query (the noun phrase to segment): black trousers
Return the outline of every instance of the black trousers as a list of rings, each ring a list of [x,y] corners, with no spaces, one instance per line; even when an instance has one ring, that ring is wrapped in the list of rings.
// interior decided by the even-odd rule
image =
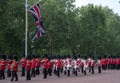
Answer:
[[[91,71],[91,66],[87,67],[89,68],[89,74]]]
[[[83,70],[84,74],[85,76],[86,74],[86,70]]]
[[[70,69],[68,69],[67,71],[67,75],[69,78],[70,74]]]
[[[36,75],[39,75],[40,74],[39,67],[36,67]]]
[[[5,75],[4,70],[1,70],[1,78],[4,79],[5,79]]]
[[[106,70],[106,65],[102,65],[102,70]]]
[[[49,76],[53,75],[52,74],[52,68],[49,68],[48,71]]]
[[[60,68],[57,68],[57,76],[60,77]]]
[[[92,73],[93,75],[94,73],[94,67],[91,67]]]
[[[27,70],[26,80],[31,80],[30,71],[31,70]]]
[[[77,75],[77,70],[79,69],[75,68],[77,69],[73,68],[73,73],[76,77]]]
[[[43,75],[44,75],[43,79],[46,79],[47,77],[48,71],[45,67],[45,69],[43,69]]]
[[[25,67],[22,67],[22,75],[20,76],[25,76]]]
[[[112,65],[108,64],[108,69],[111,69],[111,66]]]
[[[35,68],[32,68],[31,77],[35,77]]]
[[[101,67],[98,67],[98,73],[101,73]]]
[[[15,71],[14,70],[12,76],[11,80],[12,82],[15,77],[16,80],[14,81],[18,81],[18,79],[17,72]]]
[[[11,77],[11,70],[12,69],[8,68],[7,73],[7,77]]]
[[[119,70],[119,66],[120,66],[119,64],[116,64],[116,69]]]
[[[81,67],[81,72],[84,73],[83,67]]]

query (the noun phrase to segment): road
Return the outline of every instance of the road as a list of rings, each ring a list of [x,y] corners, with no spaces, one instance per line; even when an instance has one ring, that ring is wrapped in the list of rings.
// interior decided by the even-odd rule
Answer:
[[[95,74],[93,74],[87,73],[87,74],[86,76],[80,73],[79,72],[78,76],[74,77],[76,76],[72,75],[70,77],[64,76],[62,73],[60,78],[59,78],[54,75],[50,77],[48,75],[48,78],[46,79],[41,78],[43,77],[42,74],[35,77],[32,77],[30,81],[26,81],[26,78],[25,77],[21,77],[20,74],[22,73],[18,72],[19,81],[15,82],[17,81],[13,81],[13,83],[120,83],[120,70],[105,70],[107,71],[102,71],[102,73],[100,74],[97,73],[97,71],[95,71]],[[5,80],[0,80],[0,83],[12,83],[10,80],[10,78],[6,78]]]

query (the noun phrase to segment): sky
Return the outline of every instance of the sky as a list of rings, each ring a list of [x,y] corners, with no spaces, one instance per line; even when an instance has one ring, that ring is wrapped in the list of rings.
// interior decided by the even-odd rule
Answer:
[[[109,6],[107,7],[111,9],[115,12],[113,13],[118,13],[120,16],[120,3],[119,2],[120,0],[76,0],[76,2],[75,3],[77,7],[85,6],[86,5],[90,3],[94,4],[95,5],[102,5],[104,7],[105,6]]]

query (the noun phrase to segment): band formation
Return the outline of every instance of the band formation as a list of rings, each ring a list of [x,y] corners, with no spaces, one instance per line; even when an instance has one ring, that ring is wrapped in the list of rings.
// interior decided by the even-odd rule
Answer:
[[[96,59],[92,56],[91,55],[85,56],[75,55],[72,57],[69,55],[59,56],[61,55],[55,56],[49,56],[46,54],[45,53],[43,59],[41,59],[39,55],[35,55],[27,56],[26,59],[24,55],[21,60],[18,63],[18,59],[17,56],[9,56],[8,55],[7,60],[5,55],[0,55],[0,78],[1,80],[5,79],[5,77],[11,78],[11,81],[16,80],[14,81],[18,81],[18,76],[17,74],[18,70],[18,66],[20,62],[21,72],[20,70],[21,76],[25,76],[26,80],[31,80],[32,77],[36,77],[36,75],[44,74],[43,75],[43,79],[47,79],[47,76],[52,76],[54,74],[58,77],[60,77],[61,74],[63,74],[69,77],[73,74],[76,76],[79,74],[82,74],[87,75],[87,73],[95,74],[94,73],[94,68],[96,68],[97,69],[99,74],[102,73],[102,70],[110,69],[112,70],[114,69],[119,70],[120,68],[120,57],[110,56],[109,57],[103,56]],[[6,77],[5,72],[7,72],[7,76]],[[42,73],[40,72],[43,71]],[[78,73],[79,72],[81,73]]]

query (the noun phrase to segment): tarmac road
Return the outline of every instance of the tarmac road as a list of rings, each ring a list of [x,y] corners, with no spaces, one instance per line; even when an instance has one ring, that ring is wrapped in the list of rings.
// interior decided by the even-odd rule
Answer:
[[[107,71],[102,71],[102,73],[100,74],[97,73],[97,71],[95,71],[95,74],[93,74],[87,73],[87,74],[86,76],[80,73],[78,73],[78,76],[74,77],[76,76],[72,75],[70,77],[64,76],[62,73],[60,78],[59,78],[54,75],[50,77],[49,75],[47,79],[43,79],[42,76],[43,78],[42,74],[35,77],[32,77],[30,81],[26,81],[26,78],[24,77],[19,76],[21,75],[21,72],[18,72],[18,76],[19,80],[16,82],[17,81],[13,81],[13,83],[120,83],[120,70],[105,70]],[[5,80],[0,80],[0,83],[12,83],[10,80],[10,78],[6,78]]]

